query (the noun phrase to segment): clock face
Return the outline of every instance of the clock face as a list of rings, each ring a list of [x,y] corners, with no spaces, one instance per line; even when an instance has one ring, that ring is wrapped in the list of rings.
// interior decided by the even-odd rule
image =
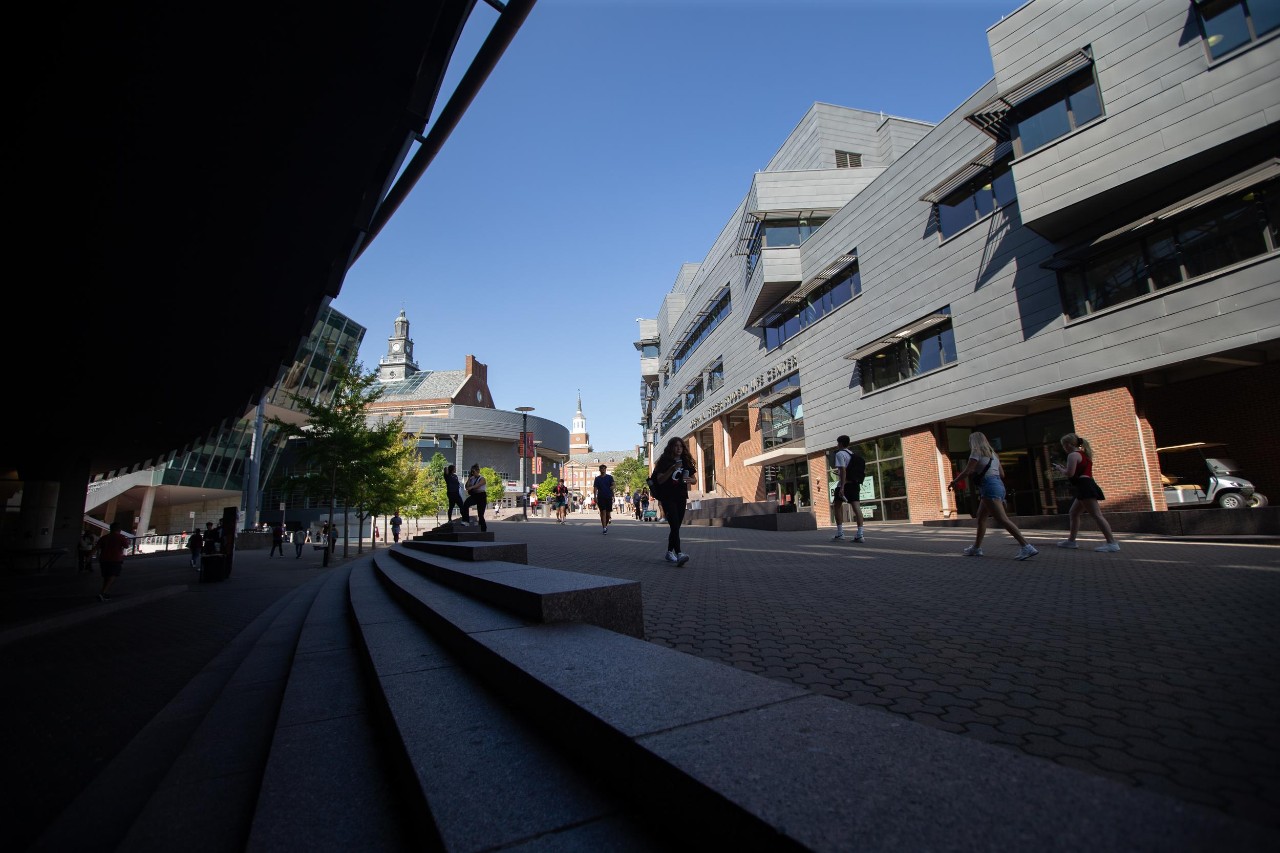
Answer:
[[[482,402],[483,400],[483,394],[481,391],[477,391],[476,396],[477,402]]]
[[[401,344],[398,342],[393,343],[391,348],[393,352],[399,352],[401,348]]]

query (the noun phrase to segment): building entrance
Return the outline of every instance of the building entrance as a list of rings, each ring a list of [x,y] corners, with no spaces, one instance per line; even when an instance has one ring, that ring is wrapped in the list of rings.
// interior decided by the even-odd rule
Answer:
[[[1028,416],[989,423],[973,427],[947,426],[948,455],[955,471],[960,471],[967,463],[969,455],[968,437],[974,430],[983,432],[997,452],[1004,475],[1007,495],[1006,506],[1010,515],[1066,514],[1072,502],[1068,483],[1052,466],[1065,463],[1065,456],[1060,445],[1061,436],[1074,430],[1069,408],[1061,408]],[[976,511],[977,496],[966,492],[957,497],[958,509],[965,511]]]

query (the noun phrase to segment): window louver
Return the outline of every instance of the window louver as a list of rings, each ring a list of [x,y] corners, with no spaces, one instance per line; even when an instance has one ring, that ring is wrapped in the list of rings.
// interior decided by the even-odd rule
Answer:
[[[862,166],[862,154],[844,151],[835,151],[836,161],[836,168],[858,168]]]

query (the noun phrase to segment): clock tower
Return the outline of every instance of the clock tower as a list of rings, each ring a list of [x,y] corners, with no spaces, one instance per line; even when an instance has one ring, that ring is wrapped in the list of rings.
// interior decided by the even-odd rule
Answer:
[[[387,353],[379,359],[378,380],[383,383],[398,381],[417,373],[419,369],[413,359],[413,341],[409,339],[409,322],[403,308],[395,320],[393,335],[389,337]]]
[[[577,401],[577,410],[572,422],[572,430],[570,436],[570,454],[587,453],[592,451],[586,425],[586,420],[582,410],[581,394],[579,390]]]

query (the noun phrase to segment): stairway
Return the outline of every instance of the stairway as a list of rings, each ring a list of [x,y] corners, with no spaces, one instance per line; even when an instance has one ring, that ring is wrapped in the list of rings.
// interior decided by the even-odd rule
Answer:
[[[1277,840],[1262,828],[1056,765],[838,701],[644,641],[639,583],[527,565],[522,544],[494,542],[492,534],[458,533],[423,537],[333,569],[283,598],[246,629],[113,760],[30,849],[42,851],[443,851],[648,851],[682,849],[787,851],[1064,849],[1069,850],[1265,850]]]

